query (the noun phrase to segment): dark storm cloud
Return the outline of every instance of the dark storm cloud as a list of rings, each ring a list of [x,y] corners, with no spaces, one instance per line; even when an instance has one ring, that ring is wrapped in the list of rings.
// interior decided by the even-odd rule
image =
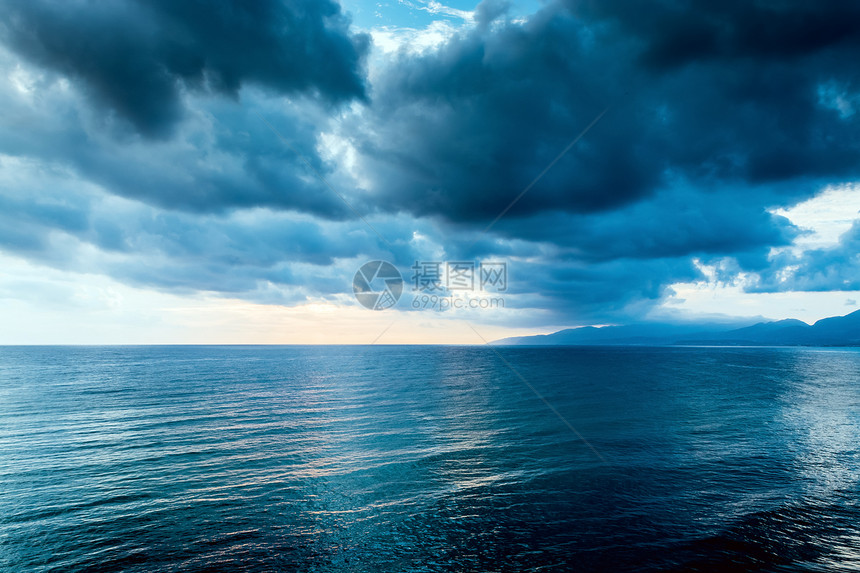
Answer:
[[[811,194],[821,182],[860,176],[860,133],[857,114],[838,109],[840,97],[852,97],[858,91],[857,45],[860,35],[855,8],[818,8],[802,2],[774,2],[758,8],[742,3],[659,2],[645,6],[636,2],[551,4],[523,25],[502,20],[457,34],[437,51],[421,55],[403,54],[374,84],[372,118],[353,138],[371,164],[380,201],[395,208],[467,222],[491,220],[539,174],[566,145],[608,105],[608,114],[507,215],[515,217],[552,209],[576,213],[605,212],[646,198],[680,181],[694,196],[699,188],[747,187],[771,201],[773,187],[781,185],[779,203],[790,203]]]
[[[856,23],[860,17],[860,6],[850,2],[832,2],[812,3],[793,0],[769,0],[753,2],[738,0],[728,0],[720,2],[696,1],[681,2],[662,0],[642,4],[616,0],[566,0],[569,7],[587,17],[617,22],[623,31],[643,40],[644,48],[641,53],[644,62],[656,68],[668,68],[711,60],[734,61],[753,58],[763,60],[789,60],[796,57],[800,58],[833,47],[848,49],[856,48],[860,39]]]
[[[506,207],[603,109],[610,108],[602,120],[517,203],[484,239],[445,246],[466,258],[497,252],[516,257],[506,240],[541,241],[553,246],[537,266],[525,265],[526,288],[542,300],[536,305],[570,317],[615,318],[640,302],[658,302],[672,283],[704,278],[690,261],[695,257],[707,262],[732,257],[735,271],[769,272],[771,248],[788,246],[799,232],[787,219],[771,214],[773,207],[790,205],[814,195],[827,184],[860,176],[860,140],[856,56],[860,29],[845,22],[859,22],[855,7],[818,8],[801,2],[739,3],[658,2],[646,7],[636,3],[596,2],[551,4],[523,24],[505,20],[502,4],[480,6],[475,28],[459,32],[436,50],[419,54],[403,52],[379,74],[372,91],[373,105],[352,132],[353,143],[365,159],[375,198],[386,208],[436,217],[459,230],[482,228]]]
[[[330,104],[365,98],[363,61],[369,44],[367,36],[352,34],[339,6],[329,1],[285,3],[271,1],[223,2],[19,2],[2,0],[8,16],[0,27],[0,38],[13,55],[4,54],[8,71],[21,70],[30,82],[31,97],[21,98],[9,82],[0,99],[8,120],[0,124],[0,154],[38,159],[50,165],[67,167],[77,176],[100,185],[108,192],[167,209],[210,213],[260,206],[311,213],[326,218],[342,219],[354,215],[319,179],[317,173],[332,177],[332,167],[317,155],[317,137],[334,110]],[[242,87],[242,103],[236,99]]]
[[[633,261],[619,259],[588,265],[558,261],[537,271],[540,278],[540,295],[543,299],[542,308],[551,309],[554,316],[584,324],[607,322],[624,322],[633,317],[639,318],[668,294],[668,285],[675,282],[701,279],[701,273],[688,258],[653,258],[645,260]]]
[[[0,193],[0,248],[59,268],[74,269],[79,265],[81,248],[94,247],[105,256],[90,260],[114,278],[135,284],[172,289],[180,288],[232,293],[254,290],[260,282],[266,281],[281,285],[296,285],[300,279],[288,268],[292,263],[328,267],[338,258],[348,258],[374,252],[374,241],[355,225],[332,227],[309,218],[286,217],[264,210],[231,216],[201,215],[157,210],[129,202],[105,201],[97,194],[77,193],[69,188],[53,192],[34,187],[26,198],[11,198]]]
[[[58,3],[1,1],[7,13],[0,38],[19,61],[4,62],[30,82],[29,95],[21,95],[7,78],[0,107],[20,124],[0,125],[0,153],[66,173],[69,181],[90,184],[88,193],[46,194],[50,181],[0,194],[0,248],[53,266],[107,274],[127,283],[164,289],[213,291],[283,303],[268,285],[299,288],[308,295],[335,296],[349,291],[353,260],[387,258],[406,271],[415,259],[504,257],[511,262],[512,308],[545,309],[548,322],[610,322],[645,313],[666,296],[670,284],[704,278],[693,261],[736,260],[730,272],[762,272],[761,289],[836,288],[852,283],[851,237],[838,249],[769,260],[771,248],[789,245],[799,230],[771,210],[811,197],[827,184],[860,177],[860,80],[855,62],[859,35],[857,7],[793,2],[657,2],[647,5],[615,1],[551,3],[524,22],[507,19],[505,2],[484,2],[476,9],[475,23],[432,50],[379,57],[372,84],[364,78],[367,38],[354,34],[333,2],[167,2]],[[479,234],[596,116],[607,113],[487,234]],[[393,245],[391,252],[317,176],[322,173]],[[352,162],[338,165],[322,134],[354,146]],[[776,283],[780,269],[791,264],[802,269],[790,282]],[[75,241],[106,256],[97,262],[75,253]],[[286,144],[258,117],[258,111],[287,140]]]
[[[101,2],[33,0],[4,0],[4,23],[0,29],[4,43],[27,60],[64,75],[82,86],[97,103],[131,122],[142,135],[162,137],[169,134],[183,115],[182,90],[219,92],[236,98],[243,84],[254,84],[282,94],[314,93],[324,100],[335,102],[364,97],[363,59],[369,42],[366,36],[352,35],[337,3],[330,1],[280,2],[276,0],[230,1],[181,1],[166,0]]]
[[[92,121],[77,99],[52,81],[42,79],[36,83],[40,105],[34,106],[9,93],[0,93],[0,104],[7,114],[21,122],[0,124],[0,153],[16,157],[38,159],[48,165],[69,170],[76,176],[100,186],[110,193],[167,209],[191,212],[214,213],[259,206],[310,213],[329,219],[342,219],[354,216],[341,200],[318,179],[318,172],[330,178],[347,192],[351,188],[332,175],[332,168],[316,152],[317,126],[326,120],[311,102],[296,103],[289,108],[274,105],[252,93],[244,107],[218,99],[195,99],[193,113],[169,140],[147,141],[118,137],[109,130],[101,130],[99,120]],[[286,139],[286,143],[268,127],[261,115]],[[302,156],[313,166],[308,168]]]
[[[207,291],[268,303],[294,304],[308,297],[334,297],[352,284],[345,280],[366,259],[391,258],[392,253],[380,248],[376,236],[369,232],[362,221],[327,222],[311,216],[258,208],[219,214],[167,210],[109,196],[96,187],[60,171],[41,170],[39,165],[0,157],[0,167],[11,173],[17,173],[19,181],[13,188],[0,184],[0,251],[59,269],[104,274],[126,284],[179,292]],[[413,232],[413,221],[392,218],[374,223],[385,235],[393,237]],[[401,268],[407,269],[420,255],[404,242],[393,241],[395,259]]]
[[[623,258],[630,260],[696,256],[701,257],[741,256],[749,263],[757,262],[758,267],[767,266],[766,256],[771,247],[789,245],[798,235],[798,230],[785,218],[765,211],[762,207],[762,198],[746,189],[698,194],[682,188],[658,193],[652,197],[600,215],[557,212],[536,214],[528,217],[501,220],[494,229],[494,235],[526,241],[546,241],[548,233],[552,233],[552,244],[558,248],[556,256],[562,259],[575,259],[588,264]],[[452,245],[453,250],[467,256],[477,256],[487,252],[498,252],[498,245],[489,240],[480,240],[474,244]]]
[[[454,221],[485,221],[497,215],[597,115],[624,92],[624,85],[607,86],[608,69],[596,77],[592,70],[595,48],[586,28],[571,15],[556,10],[522,25],[482,26],[455,36],[436,51],[424,55],[404,54],[384,72],[374,85],[371,119],[354,131],[354,142],[367,158],[381,204],[415,213],[440,215]],[[557,208],[593,211],[620,205],[642,196],[656,183],[654,169],[643,162],[632,145],[613,145],[630,137],[623,116],[608,114],[575,152],[546,175],[538,188],[512,210],[512,215]]]

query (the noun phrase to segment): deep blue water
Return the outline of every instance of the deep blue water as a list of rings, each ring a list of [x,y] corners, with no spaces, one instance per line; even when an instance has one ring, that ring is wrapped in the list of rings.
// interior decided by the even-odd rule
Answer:
[[[521,379],[489,347],[0,347],[0,571],[568,571],[857,571],[860,567],[860,354],[855,350],[710,348],[499,348]],[[531,384],[589,443],[583,442],[527,385]]]

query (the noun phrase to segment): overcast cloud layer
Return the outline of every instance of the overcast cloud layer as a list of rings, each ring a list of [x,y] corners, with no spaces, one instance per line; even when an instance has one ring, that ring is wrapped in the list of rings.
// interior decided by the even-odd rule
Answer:
[[[179,292],[214,292],[255,301],[290,305],[321,298],[351,304],[351,275],[364,260],[387,259],[407,270],[415,260],[505,259],[511,264],[511,306],[535,311],[520,323],[604,323],[636,319],[664,299],[669,285],[701,278],[701,264],[720,262],[725,282],[744,278],[750,292],[859,290],[857,225],[836,246],[799,253],[787,248],[802,231],[772,211],[813,197],[828,185],[860,180],[860,79],[855,61],[860,47],[860,8],[850,3],[728,2],[552,2],[526,19],[511,17],[505,3],[488,0],[476,7],[473,17],[433,49],[380,52],[334,1],[174,2],[1,1],[0,168],[0,250],[55,268],[107,275],[128,284]],[[552,163],[552,168],[488,230],[483,230]],[[555,164],[554,159],[597,117],[599,121]]]

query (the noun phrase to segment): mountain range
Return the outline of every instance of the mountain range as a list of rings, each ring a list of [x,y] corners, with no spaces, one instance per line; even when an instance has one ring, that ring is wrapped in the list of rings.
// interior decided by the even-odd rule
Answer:
[[[758,323],[750,326],[740,327],[706,323],[692,324],[638,323],[629,325],[597,327],[588,326],[562,330],[551,334],[506,338],[493,342],[494,345],[703,345],[730,346],[860,346],[860,310],[850,314],[822,319],[811,325],[796,319],[789,319]]]

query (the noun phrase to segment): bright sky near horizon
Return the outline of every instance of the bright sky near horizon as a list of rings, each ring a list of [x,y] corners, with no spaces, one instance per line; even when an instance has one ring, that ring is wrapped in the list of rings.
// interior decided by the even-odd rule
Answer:
[[[631,322],[798,318],[807,322],[860,309],[860,144],[857,140],[860,97],[852,62],[860,32],[843,28],[860,9],[787,2],[772,6],[657,2],[644,14],[623,3],[423,1],[260,3],[255,6],[224,0],[203,11],[192,4],[123,0],[107,6],[0,1],[10,15],[0,40],[0,344],[315,344],[426,343],[477,344],[507,336],[550,332],[574,326]],[[356,274],[366,262],[391,261],[403,280]],[[749,34],[763,25],[771,31],[766,37]],[[815,24],[798,30],[797,19]]]

